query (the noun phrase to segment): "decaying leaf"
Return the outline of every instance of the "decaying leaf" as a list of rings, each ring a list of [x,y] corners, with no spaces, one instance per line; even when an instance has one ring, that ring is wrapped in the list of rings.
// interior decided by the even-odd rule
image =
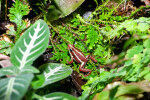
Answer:
[[[0,55],[0,60],[7,59],[5,60],[9,59],[9,56],[8,56],[1,54]]]
[[[0,62],[0,66],[5,67],[7,67],[12,66],[12,62],[11,64],[10,60],[3,60],[1,61]]]
[[[10,43],[12,42],[10,38],[5,34],[3,34],[1,38],[1,40],[3,40]]]

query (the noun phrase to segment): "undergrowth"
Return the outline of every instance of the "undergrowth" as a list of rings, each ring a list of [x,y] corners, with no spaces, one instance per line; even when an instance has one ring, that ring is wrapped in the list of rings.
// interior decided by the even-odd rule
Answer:
[[[84,79],[88,79],[87,83],[81,88],[84,90],[82,96],[79,98],[82,100],[89,97],[91,100],[96,93],[102,91],[107,84],[111,83],[114,78],[118,77],[125,81],[135,81],[150,80],[148,77],[149,75],[148,73],[150,70],[148,66],[149,60],[149,56],[148,52],[149,48],[148,44],[150,31],[150,18],[140,17],[136,19],[130,18],[132,16],[118,16],[113,14],[117,11],[117,6],[111,9],[106,6],[109,0],[105,2],[104,1],[103,5],[97,6],[96,10],[86,19],[78,14],[74,14],[72,18],[67,21],[62,21],[58,24],[54,26],[52,22],[51,26],[53,30],[51,39],[52,45],[54,49],[53,53],[54,55],[51,59],[59,61],[67,64],[68,59],[70,62],[70,57],[67,48],[67,44],[74,44],[76,48],[80,50],[83,54],[88,55],[94,55],[98,62],[96,64],[89,61],[86,65],[86,69],[92,69],[92,74],[87,77],[83,77]],[[115,55],[114,51],[116,48],[120,48],[123,55],[118,61],[122,58],[127,59],[118,65],[123,67],[117,68],[107,71],[103,68],[99,69],[99,66],[107,66],[110,62],[111,57]],[[121,38],[126,36],[128,34],[128,38],[124,44],[122,44],[122,47],[118,47],[112,43],[116,40],[121,40]],[[79,72],[78,66],[81,66],[75,62],[72,66],[75,71]],[[60,40],[60,43],[56,44],[53,39]],[[118,5],[120,5],[124,2],[122,2]],[[120,53],[118,50],[118,54]],[[134,11],[137,12],[138,10]],[[133,17],[133,12],[132,15]],[[90,97],[89,96],[90,93]]]
[[[23,30],[27,28],[29,25],[30,24],[28,20],[26,18],[24,21],[23,17],[26,15],[28,15],[31,9],[30,9],[28,4],[24,4],[23,2],[19,0],[15,0],[12,6],[9,10],[9,20],[15,24],[10,24],[6,26],[8,30],[5,34],[6,34],[7,38],[9,38],[9,41],[5,40],[6,39],[0,40],[0,53],[2,53],[7,54],[7,55],[11,53],[12,49],[13,46],[20,36]],[[17,27],[16,29],[14,28]]]
[[[131,82],[137,82],[145,80],[150,80],[149,75],[150,70],[149,66],[150,60],[150,53],[149,55],[150,47],[150,18],[144,17],[137,17],[135,20],[134,16],[136,13],[149,6],[139,8],[132,12],[131,12],[130,16],[123,16],[117,15],[118,10],[119,6],[123,5],[128,0],[119,1],[118,6],[108,7],[110,0],[102,0],[102,4],[98,4],[98,0],[94,0],[97,6],[95,10],[91,12],[91,14],[86,18],[77,12],[74,12],[73,14],[66,18],[51,22],[46,16],[49,14],[44,10],[49,8],[44,6],[44,4],[47,4],[48,0],[44,0],[46,1],[42,4],[37,4],[42,12],[43,11],[45,20],[49,25],[51,33],[50,40],[51,44],[47,47],[52,49],[53,57],[49,59],[56,61],[60,63],[67,64],[71,59],[68,50],[68,44],[72,44],[86,56],[90,55],[94,56],[98,63],[93,63],[90,59],[86,64],[85,68],[93,70],[89,76],[81,78],[88,80],[86,84],[82,86],[83,91],[81,97],[78,98],[82,100],[88,99],[92,99],[96,93],[100,92],[109,84],[115,79],[117,78],[121,79],[118,81]],[[9,20],[17,24],[17,29],[15,30],[14,26],[9,27],[9,31],[5,34],[12,36],[12,42],[7,42],[3,40],[0,41],[0,53],[10,54],[12,48],[16,41],[19,37],[21,33],[26,27],[29,21],[24,20],[23,17],[28,14],[30,10],[29,6],[24,4],[21,1],[17,0],[10,9]],[[71,65],[74,71],[79,72],[80,76],[82,76],[87,73],[80,73],[79,68],[80,64],[75,62]],[[117,55],[117,59],[114,60],[113,57]],[[34,9],[35,13],[38,12]],[[123,40],[124,37],[127,40]],[[104,68],[100,67],[104,66]]]

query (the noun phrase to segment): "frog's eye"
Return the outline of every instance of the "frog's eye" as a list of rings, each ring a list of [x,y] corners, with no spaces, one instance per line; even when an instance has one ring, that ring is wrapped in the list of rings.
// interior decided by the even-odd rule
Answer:
[[[71,47],[70,49],[69,49],[71,53],[72,51]]]

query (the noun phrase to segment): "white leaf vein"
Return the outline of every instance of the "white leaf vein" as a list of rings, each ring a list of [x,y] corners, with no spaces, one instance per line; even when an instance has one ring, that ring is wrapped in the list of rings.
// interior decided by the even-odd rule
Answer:
[[[19,96],[21,94],[15,89],[11,90],[14,91],[12,92]]]
[[[24,84],[18,83],[20,82],[15,82],[14,86],[15,84],[15,86],[19,86],[23,88],[25,87]]]
[[[26,50],[24,52],[20,50],[20,52],[22,52],[24,54],[21,60],[16,56],[17,60],[20,62],[20,66],[19,69],[21,70],[25,65],[28,61],[27,62],[28,58],[27,60],[28,56],[30,56],[30,52],[34,46],[34,44],[37,38],[39,33],[42,29],[44,27],[43,25],[40,29],[40,23],[38,23],[38,25],[34,28],[34,32],[33,37],[29,31],[29,36],[31,39],[31,40],[28,45],[25,39],[24,40],[24,45],[26,46]]]
[[[55,73],[61,69],[62,67],[63,66],[58,66],[60,67],[57,67],[53,69],[52,69],[49,67],[48,66],[49,72],[48,73],[44,72],[44,75],[46,79],[49,79],[47,78],[51,76],[55,74],[53,73]]]

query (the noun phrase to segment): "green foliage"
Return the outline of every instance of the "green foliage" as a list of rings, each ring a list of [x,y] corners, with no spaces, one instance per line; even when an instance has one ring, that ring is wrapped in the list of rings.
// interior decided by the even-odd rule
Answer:
[[[102,71],[102,69],[101,68],[101,72],[99,76],[97,76],[90,78],[84,86],[82,86],[82,88],[84,91],[82,92],[82,96],[79,98],[84,98],[85,100],[88,96],[92,99],[94,94],[98,92],[100,92],[100,97],[101,98],[105,98],[101,95],[104,93],[104,95],[106,91],[103,91],[101,90],[103,89],[107,86],[106,85],[110,83],[114,78],[118,77],[125,81],[129,81],[131,82],[135,81],[150,80],[149,75],[150,77],[150,70],[149,65],[150,61],[149,57],[150,59],[149,49],[150,51],[150,39],[145,39],[147,40],[142,40],[144,41],[140,43],[141,45],[138,44],[134,46],[128,50],[127,51],[125,57],[127,59],[124,63],[123,67],[118,68],[114,69],[112,69],[108,72],[109,71]],[[116,91],[121,91],[124,89],[120,89]],[[132,90],[135,90],[135,88],[131,88]],[[110,91],[111,94],[114,91]],[[108,99],[108,96],[106,92],[107,97]],[[140,90],[141,92],[141,89]]]
[[[97,99],[96,100],[102,99],[104,100],[113,99],[118,100],[122,100],[133,99],[138,98],[139,95],[142,95],[143,91],[144,92],[149,92],[149,88],[144,86],[148,85],[150,82],[145,80],[140,82],[134,83],[129,83],[125,84],[122,82],[118,82],[112,83],[108,85],[107,86],[105,90],[100,93],[97,93],[95,97],[93,97]],[[142,100],[142,96],[140,97]]]
[[[124,80],[133,81],[139,81],[145,79],[150,80],[149,78],[145,78],[145,76],[149,74],[148,71],[149,73],[150,69],[148,66],[149,61],[150,63],[149,56],[150,58],[149,49],[150,51],[149,44],[150,40],[148,39],[146,39],[143,43],[143,45],[138,45],[133,47],[127,51],[126,58],[128,58],[128,59],[125,63],[124,67],[121,71],[122,73],[122,71],[126,73],[125,77],[124,75],[123,78]]]
[[[14,22],[14,24],[15,22],[17,26],[17,30],[15,34],[16,36],[16,41],[18,39],[20,34],[22,31],[22,30],[26,28],[26,24],[28,23],[24,23],[26,22],[22,19],[24,17],[22,16],[28,15],[30,10],[29,6],[26,4],[22,4],[24,3],[19,0],[15,0],[15,3],[12,4],[14,5],[10,8],[9,13],[10,11],[9,17],[10,21]]]
[[[58,34],[61,44],[53,44],[53,46],[55,50],[53,53],[55,55],[51,58],[52,60],[56,59],[56,60],[61,62],[62,63],[66,63],[70,60],[69,57],[67,49],[67,44],[74,44],[76,48],[80,50],[85,56],[90,55],[88,54],[94,55],[99,64],[103,64],[102,65],[106,64],[106,62],[111,56],[113,52],[113,48],[114,48],[110,43],[110,36],[109,36],[106,34],[105,33],[107,29],[107,33],[112,30],[114,29],[108,24],[116,24],[113,26],[117,26],[118,25],[117,21],[121,21],[125,19],[120,16],[112,16],[112,12],[115,11],[116,8],[112,9],[110,9],[101,5],[97,7],[97,8],[89,17],[91,18],[89,19],[85,19],[81,16],[78,14],[74,15],[74,17],[70,19],[67,19],[67,22],[64,23],[62,22],[64,24],[58,23],[54,28],[53,24],[53,22],[51,26],[54,31],[53,30],[52,40],[56,38],[54,37]],[[95,67],[95,64],[93,63],[87,63],[87,66],[90,66],[90,64],[94,67]],[[100,23],[104,24],[105,28],[101,28],[99,24],[102,24]],[[99,10],[99,9],[103,7],[105,7],[103,9]],[[113,39],[115,37],[114,35]],[[73,69],[75,67],[74,65]],[[106,1],[107,2],[110,0]],[[107,12],[108,10],[108,14]]]
[[[23,75],[19,75],[15,77],[8,78],[2,79],[0,79],[0,95],[1,93],[0,98],[2,100],[15,100],[13,99],[17,100],[21,100],[21,99],[25,94],[28,88],[31,81],[32,81],[33,75],[31,74],[25,74]]]
[[[81,97],[79,97],[79,100],[83,100],[87,99],[91,100],[97,92],[101,92],[105,88],[107,84],[111,83],[114,78],[118,77],[125,81],[131,81],[129,82],[135,81],[150,80],[149,77],[150,76],[149,72],[150,70],[148,66],[149,62],[149,58],[150,56],[148,52],[149,50],[149,36],[150,30],[149,32],[150,19],[145,17],[141,17],[136,19],[128,19],[131,17],[124,17],[115,15],[116,10],[125,0],[119,2],[118,6],[110,8],[106,7],[110,0],[103,0],[101,5],[97,5],[96,9],[92,13],[88,18],[89,19],[85,19],[79,14],[73,14],[73,18],[67,19],[67,21],[64,19],[57,23],[51,23],[52,32],[51,42],[52,40],[52,46],[54,50],[53,52],[54,56],[51,59],[59,61],[67,64],[67,61],[70,61],[67,48],[67,44],[73,44],[78,49],[86,56],[90,54],[95,56],[98,62],[97,64],[93,63],[90,61],[86,64],[85,68],[92,69],[92,74],[87,77],[83,79],[87,79],[87,83],[82,87],[83,91]],[[129,35],[131,38],[125,44],[123,54],[124,52],[125,56],[120,56],[127,59],[122,63],[118,63],[114,61],[119,66],[123,66],[123,67],[112,69],[109,71],[100,70],[95,68],[96,66],[101,65],[106,65],[108,61],[114,53],[114,48],[119,48],[123,47],[123,43],[121,47],[112,45],[115,39],[120,39],[126,35]],[[113,99],[117,90],[113,89],[115,90],[110,91],[110,95],[106,92],[106,96],[111,96]],[[80,71],[76,68],[80,65],[75,62],[72,68],[78,72]],[[132,91],[136,88],[128,88]],[[60,43],[56,43],[57,40]],[[97,0],[94,1],[97,3]]]
[[[82,86],[82,89],[85,91],[82,92],[82,96],[79,98],[84,98],[85,99],[89,96],[91,97],[88,97],[92,99],[94,95],[90,95],[93,94],[94,94],[98,92],[102,91],[102,89],[104,89],[107,84],[111,82],[112,82],[113,79],[120,76],[124,75],[126,73],[117,73],[117,69],[112,69],[109,73],[108,71],[104,71],[104,69],[101,69],[101,72],[99,76],[97,76],[90,78],[86,84]]]
[[[14,45],[14,43],[3,41],[5,40],[1,40],[0,43],[0,53],[2,53],[7,55],[11,53],[12,49],[12,48]]]
[[[33,94],[33,98],[35,98],[39,100],[53,100],[51,99],[60,100],[76,100],[78,99],[73,96],[69,94],[60,92],[53,92],[55,93],[48,94],[41,97],[41,96],[35,94],[34,96]]]
[[[23,20],[23,18],[24,16],[29,14],[30,9],[28,5],[29,4],[24,4],[22,1],[18,0],[14,0],[14,2],[12,6],[9,10],[9,15],[8,15],[11,22],[14,22],[16,24],[17,30],[15,30],[15,26],[13,25],[9,25],[7,33],[7,35],[9,35],[13,37],[14,37],[14,39],[12,38],[9,39],[13,42],[8,42],[4,40],[0,40],[0,53],[7,54],[7,55],[10,54],[14,45],[14,44],[20,36],[22,31],[26,28],[27,28],[28,22],[27,20]]]
[[[56,27],[59,29],[55,30],[57,29],[53,27],[54,31],[60,30],[59,31],[59,35],[61,39],[62,37],[62,44],[56,45],[56,46],[55,50],[58,52],[55,52],[53,58],[50,59],[55,59],[59,60],[63,63],[67,63],[68,57],[69,59],[68,53],[66,41],[67,39],[67,43],[71,44],[75,43],[75,47],[85,54],[86,55],[87,55],[91,52],[97,59],[98,61],[103,63],[104,64],[106,63],[106,59],[108,59],[110,57],[111,53],[109,49],[107,44],[104,42],[102,34],[99,33],[99,28],[98,24],[93,25],[89,23],[89,24],[79,15],[78,15],[73,19],[71,19],[71,23],[67,23],[65,26],[65,27],[60,26]],[[105,58],[101,58],[104,54]],[[101,50],[100,48],[101,45]],[[54,34],[56,34],[55,32]],[[76,36],[73,36],[74,35]],[[93,52],[94,51],[96,52]]]
[[[21,70],[25,68],[27,66],[31,66],[31,65],[35,59],[39,56],[44,52],[48,45],[49,37],[49,29],[46,23],[41,20],[38,21],[25,32],[24,33],[19,39],[16,43],[11,54],[11,58],[10,58],[13,65],[17,67]],[[23,45],[25,46],[22,46]]]
[[[57,7],[60,11],[61,12],[59,16],[59,17],[63,17],[68,15],[78,8],[85,0],[71,0],[68,2],[69,1],[58,0],[54,0],[55,3]]]
[[[11,99],[9,98],[17,97],[18,100],[22,98],[30,85],[32,83],[31,89],[32,99],[36,99],[43,100],[56,98],[60,99],[69,99],[76,100],[76,98],[67,94],[61,93],[55,93],[39,96],[42,95],[35,90],[39,88],[39,91],[45,92],[44,87],[50,84],[60,80],[66,77],[71,74],[72,70],[70,67],[65,65],[70,60],[70,56],[68,53],[67,44],[74,44],[75,48],[79,49],[85,56],[90,55],[94,56],[98,62],[94,64],[90,59],[84,67],[93,71],[88,77],[84,77],[88,82],[82,86],[83,91],[81,96],[77,99],[82,100],[88,99],[92,100],[96,93],[101,92],[98,96],[102,99],[118,99],[123,98],[124,95],[129,94],[135,93],[136,94],[143,93],[139,88],[132,86],[117,86],[113,88],[109,91],[102,91],[106,86],[111,83],[113,79],[118,78],[122,81],[135,82],[146,80],[150,80],[150,70],[149,66],[150,60],[150,53],[149,55],[150,47],[150,41],[149,37],[150,31],[150,18],[142,17],[135,19],[134,18],[130,19],[135,13],[143,8],[138,9],[134,12],[128,17],[119,16],[115,13],[120,5],[127,1],[126,0],[122,0],[117,1],[118,5],[113,7],[109,7],[109,3],[112,3],[111,0],[101,0],[103,4],[97,4],[100,2],[97,0],[93,0],[97,6],[95,10],[89,15],[87,19],[78,14],[75,13],[66,18],[53,22],[48,22],[51,28],[51,32],[52,34],[50,38],[51,44],[52,45],[48,46],[49,38],[49,29],[45,22],[41,20],[37,22],[27,30],[24,33],[20,38],[21,33],[26,27],[28,21],[23,20],[24,16],[29,14],[30,9],[28,4],[32,5],[36,5],[37,9],[32,8],[33,10],[39,16],[35,16],[38,18],[42,16],[47,21],[55,20],[59,18],[67,15],[73,11],[72,9],[62,10],[64,5],[62,6],[59,5],[58,0],[55,1],[57,6],[53,5],[54,0],[37,0],[35,4],[32,0],[25,4],[22,1],[16,0],[15,1],[9,11],[10,12],[9,17],[12,22],[16,23],[17,27],[16,31],[14,26],[9,26],[9,30],[6,34],[10,36],[12,42],[7,42],[3,40],[0,41],[0,53],[10,54],[11,61],[13,65],[9,67],[1,68],[0,73],[1,80],[0,81],[0,94],[3,94],[0,98]],[[53,64],[55,63],[41,65],[40,68],[35,68],[32,64],[35,59],[44,52],[47,47],[53,50],[52,53],[54,54],[51,59],[59,62],[62,64]],[[118,57],[118,59],[112,62],[116,64],[120,67],[106,71],[104,68],[109,64],[111,69],[111,66],[108,62],[111,58],[117,52],[118,55],[120,52],[122,52]],[[127,35],[128,35],[129,40],[125,42],[125,45],[118,46],[114,45],[116,41],[120,40]],[[74,62],[72,66],[75,71],[79,72],[79,66],[81,65]],[[6,74],[7,75],[13,76],[9,78],[5,78]],[[119,49],[121,48],[121,51],[116,51],[115,52],[116,48]],[[102,65],[106,66],[100,69],[98,68]],[[123,59],[120,58],[126,59],[122,62],[119,62]],[[9,93],[8,89],[12,89]],[[16,96],[19,91],[19,96]],[[32,78],[35,79],[31,82]],[[27,81],[24,83],[25,78]],[[82,3],[85,0],[81,0]],[[70,6],[76,9],[76,7]],[[27,99],[31,99],[29,96]],[[34,73],[36,73],[34,78]],[[22,78],[20,81],[20,77]]]
[[[32,66],[33,61],[44,52],[48,45],[50,32],[49,33],[49,28],[47,24],[42,20],[39,20],[33,24],[30,28],[25,31],[23,35],[19,38],[14,47],[11,53],[10,58],[12,64],[13,65],[8,67],[2,68],[0,70],[0,78],[1,76],[0,83],[0,99],[7,100],[15,100],[13,99],[20,100],[24,96],[27,91],[29,86],[30,86],[31,82],[34,77],[33,73],[39,73],[39,70],[36,68]],[[33,87],[40,88],[60,80],[70,75],[72,71],[72,69],[68,66],[60,64],[47,64],[42,66],[46,67],[42,74],[36,76],[40,79],[37,81],[33,82]],[[56,94],[60,94],[59,98],[72,98],[75,100],[76,98],[68,94],[58,93],[54,93],[54,94],[44,95],[46,96],[41,96],[41,98],[51,98],[57,95],[54,95]],[[32,98],[34,99],[37,98],[36,96]],[[4,77],[6,75],[9,77]],[[39,77],[40,76],[44,76],[43,77]],[[34,84],[37,83],[39,84]]]
[[[92,26],[89,26],[88,30],[89,29],[88,31],[87,29],[87,39],[86,44],[90,45],[89,46],[88,45],[89,49],[93,49],[93,48],[98,41],[98,32],[96,32]]]
[[[104,27],[102,30],[103,34],[105,35],[110,39],[115,38],[113,37],[118,37],[124,34],[125,33],[129,32],[129,34],[134,35],[132,34],[145,35],[150,32],[149,31],[148,29],[150,28],[149,23],[150,25],[150,18],[142,17],[140,18],[135,20],[131,19],[130,20],[126,20],[113,28],[108,29],[108,27]]]
[[[33,88],[40,88],[44,87],[49,84],[51,84],[57,81],[65,78],[72,73],[72,68],[71,70],[70,66],[68,66],[61,64],[51,63],[49,64],[45,64],[40,67],[44,68],[45,68],[45,69],[42,74],[38,75],[39,80],[38,80],[34,82],[33,83]],[[41,83],[41,87],[40,85]]]
[[[129,60],[126,60],[124,66],[118,69],[112,70],[109,71],[109,72],[101,70],[100,76],[96,76],[89,79],[87,83],[83,86],[82,87],[83,91],[84,90],[81,97],[79,98],[84,98],[84,99],[90,96],[89,98],[93,99],[93,95],[91,95],[97,92],[102,91],[102,90],[108,83],[112,82],[113,79],[117,77],[119,77],[124,80],[127,81],[135,81],[150,80],[149,75],[150,77],[149,71],[150,73],[150,68],[148,66],[150,65],[148,65],[150,61],[150,54],[148,53],[150,49],[150,43],[149,45],[150,39],[145,39],[147,40],[144,40],[143,44],[134,46],[126,52],[126,58]],[[123,89],[121,89],[117,91],[121,91]],[[88,93],[89,95],[87,95],[87,91]],[[85,95],[86,92],[86,97]],[[133,90],[135,90],[134,88]]]

